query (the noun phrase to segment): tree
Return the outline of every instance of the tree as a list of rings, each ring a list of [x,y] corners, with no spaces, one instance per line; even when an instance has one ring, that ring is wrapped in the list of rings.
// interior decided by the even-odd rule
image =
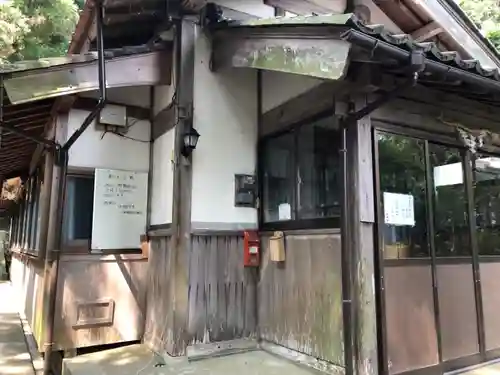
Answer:
[[[52,57],[65,55],[79,15],[79,9],[83,4],[83,0],[0,0],[0,60],[16,61],[21,60],[31,60],[46,57]]]
[[[498,50],[500,50],[500,0],[459,0],[459,4],[465,12],[476,24],[483,34],[485,36],[493,43]]]

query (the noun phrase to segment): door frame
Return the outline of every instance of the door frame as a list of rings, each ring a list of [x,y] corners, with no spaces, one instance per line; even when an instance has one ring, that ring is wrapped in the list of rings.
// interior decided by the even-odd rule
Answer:
[[[479,266],[480,262],[476,234],[475,207],[473,185],[473,158],[470,151],[455,139],[447,135],[425,131],[379,121],[373,121],[372,132],[373,160],[373,182],[374,186],[376,223],[375,228],[375,275],[377,323],[377,336],[379,371],[381,375],[390,375],[388,353],[385,294],[385,277],[384,272],[387,265],[382,248],[383,238],[383,218],[380,180],[378,134],[394,134],[424,141],[426,180],[427,219],[428,223],[427,227],[428,233],[434,233],[433,213],[434,209],[432,195],[433,184],[430,167],[429,144],[435,144],[457,148],[463,152],[465,161],[463,171],[467,206],[468,222],[472,253],[470,261],[467,257],[467,263],[471,263],[474,286],[476,320],[479,352],[472,355],[443,362],[438,288],[436,266],[445,259],[447,264],[457,262],[458,258],[437,258],[435,252],[434,235],[429,236],[430,258],[418,259],[398,260],[399,264],[420,264],[425,263],[431,265],[434,309],[434,315],[438,353],[438,365],[412,370],[402,373],[406,375],[427,375],[440,374],[484,362],[491,359],[500,357],[500,348],[487,352],[485,348],[484,314],[483,310],[480,271]]]

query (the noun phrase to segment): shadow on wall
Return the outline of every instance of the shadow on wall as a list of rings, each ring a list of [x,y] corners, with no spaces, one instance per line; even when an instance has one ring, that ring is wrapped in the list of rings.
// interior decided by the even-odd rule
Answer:
[[[104,259],[100,257],[90,257],[86,259],[74,259],[69,258],[61,263],[56,315],[56,340],[59,349],[71,349],[113,344],[123,342],[133,342],[142,339],[144,322],[145,288],[141,286],[144,282],[146,262],[141,260],[128,260],[117,256]]]

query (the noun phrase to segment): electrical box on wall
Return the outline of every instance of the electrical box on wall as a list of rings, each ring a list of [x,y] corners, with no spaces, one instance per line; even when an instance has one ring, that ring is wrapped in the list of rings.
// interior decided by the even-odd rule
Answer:
[[[121,127],[127,127],[127,108],[124,106],[107,104],[101,111],[99,117],[99,124],[106,126]]]
[[[254,175],[235,174],[235,207],[248,207],[253,208],[256,206],[257,186],[256,179]]]

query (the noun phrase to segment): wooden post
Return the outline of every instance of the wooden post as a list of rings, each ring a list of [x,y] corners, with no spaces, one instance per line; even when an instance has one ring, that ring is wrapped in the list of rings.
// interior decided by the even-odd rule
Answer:
[[[191,243],[191,206],[192,180],[191,157],[186,158],[180,154],[183,147],[183,135],[192,126],[193,114],[195,39],[195,23],[188,19],[183,18],[177,29],[176,62],[176,90],[178,114],[175,139],[175,162],[173,200],[174,204],[173,213],[173,234],[171,251],[173,264],[170,283],[170,293],[173,313],[171,325],[169,324],[167,330],[167,335],[172,338],[169,354],[176,356],[185,355],[188,342],[187,328],[188,324],[189,265],[188,256]]]
[[[349,186],[353,187],[349,202],[350,212],[349,224],[350,224],[349,236],[352,258],[351,266],[353,303],[352,309],[354,352],[354,373],[361,375],[373,375],[378,372],[377,347],[377,330],[374,267],[374,256],[375,246],[374,242],[375,214],[372,148],[372,133],[370,117],[364,117],[347,129],[348,175]],[[355,111],[365,107],[367,103],[366,96],[355,97],[354,103]]]

